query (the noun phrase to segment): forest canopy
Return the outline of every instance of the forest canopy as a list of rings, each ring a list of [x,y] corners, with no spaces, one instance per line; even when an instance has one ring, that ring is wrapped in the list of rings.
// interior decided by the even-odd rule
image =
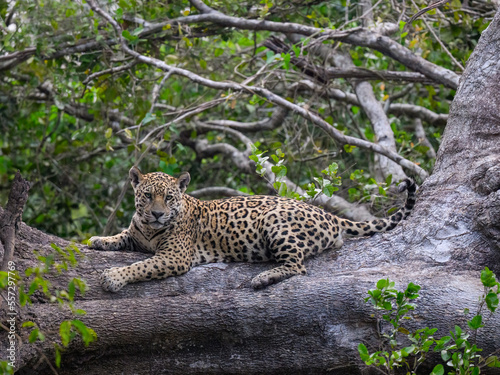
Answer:
[[[192,179],[188,192],[203,199],[240,194],[278,194],[306,200],[346,217],[361,220],[384,215],[398,203],[389,186],[408,175],[422,182],[431,171],[460,75],[480,36],[495,14],[495,2],[482,0],[438,2],[433,7],[424,1],[243,1],[192,1],[166,2],[131,0],[109,1],[0,1],[0,106],[0,202],[5,202],[16,170],[33,183],[24,213],[25,223],[68,239],[82,240],[99,233],[111,233],[128,224],[134,208],[127,172],[135,163],[145,172],[160,171],[177,176],[181,171],[189,171]]]

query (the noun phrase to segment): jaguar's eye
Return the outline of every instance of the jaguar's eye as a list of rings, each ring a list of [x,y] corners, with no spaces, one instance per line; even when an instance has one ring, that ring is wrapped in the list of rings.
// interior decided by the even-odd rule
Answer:
[[[168,201],[174,198],[173,197],[172,195],[167,195],[165,198],[166,201]]]
[[[147,199],[151,199],[152,198],[152,194],[148,192],[146,194],[145,192],[145,196]]]

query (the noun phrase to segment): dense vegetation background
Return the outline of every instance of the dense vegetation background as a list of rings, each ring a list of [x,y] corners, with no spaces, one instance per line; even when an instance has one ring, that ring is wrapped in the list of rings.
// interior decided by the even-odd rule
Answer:
[[[187,193],[208,187],[228,187],[243,193],[292,195],[298,185],[312,192],[299,194],[309,198],[319,191],[346,199],[341,201],[315,200],[348,217],[361,217],[360,205],[368,205],[372,214],[382,216],[396,203],[386,187],[405,174],[402,169],[384,167],[378,155],[366,149],[342,143],[307,115],[313,113],[340,133],[392,149],[404,159],[430,173],[461,71],[481,34],[494,16],[496,5],[493,1],[478,0],[442,2],[407,25],[409,19],[430,4],[425,1],[380,0],[372,3],[365,1],[209,1],[205,3],[219,12],[208,11],[200,1],[169,2],[132,0],[98,1],[99,7],[116,21],[121,33],[101,14],[94,13],[86,2],[53,0],[17,1],[0,0],[0,202],[5,202],[16,169],[33,184],[23,218],[26,223],[65,238],[81,240],[128,225],[133,209],[133,195],[129,192],[122,198],[130,167],[138,162],[143,172],[160,170],[173,175],[189,170],[193,179]],[[278,106],[276,101],[259,91],[230,89],[202,82],[200,76],[213,82],[232,83],[261,88],[306,110],[306,114]],[[397,45],[409,52],[407,61],[387,51],[367,42],[371,36],[385,34]],[[411,64],[420,58],[452,72],[432,74]],[[312,37],[291,35],[298,28],[276,29],[273,24],[305,26]],[[250,154],[259,163],[276,167],[261,178],[249,158]],[[200,197],[218,197],[235,191],[197,192]],[[373,94],[372,98],[361,95],[362,74]],[[425,174],[405,167],[405,173],[421,181]],[[338,184],[337,175],[343,179],[337,192],[325,180]],[[108,217],[115,211],[116,219],[105,229]],[[384,110],[375,117],[370,111],[372,106]],[[151,63],[144,62],[137,55],[157,59]],[[267,155],[249,148],[250,141]],[[287,181],[288,190],[274,183]],[[362,25],[365,34],[355,39]],[[266,161],[262,157],[276,155]]]

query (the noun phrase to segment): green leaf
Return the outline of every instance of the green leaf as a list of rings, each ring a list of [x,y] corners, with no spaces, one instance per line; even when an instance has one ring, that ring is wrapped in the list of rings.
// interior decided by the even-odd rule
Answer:
[[[113,132],[112,128],[107,128],[106,132],[105,133],[105,138],[108,139],[112,136]]]
[[[61,353],[58,345],[56,345],[55,350],[55,363],[57,368],[60,368],[61,360]]]
[[[467,323],[470,328],[476,330],[479,328],[484,327],[484,324],[482,324],[482,317],[481,315],[477,315],[474,317],[469,321]]]
[[[358,346],[358,351],[362,360],[364,361],[368,360],[370,356],[366,347],[363,343],[360,343]]]
[[[148,112],[143,119],[142,122],[143,125],[147,124],[152,121],[156,119],[156,115],[151,113],[152,112]]]
[[[382,306],[385,310],[389,311],[392,310],[393,306],[392,306],[391,302],[387,301],[385,302],[384,302]]]
[[[336,187],[331,185],[326,185],[328,186],[324,186],[323,190],[322,190],[324,194],[328,197],[331,197],[335,191],[339,190],[340,189]]]
[[[484,286],[489,288],[493,287],[497,284],[495,274],[486,267],[485,268],[481,273],[480,279]]]
[[[392,177],[393,177],[391,173],[390,175],[388,175],[385,181],[386,185],[389,186],[391,185],[392,181]]]
[[[348,144],[344,145],[344,149],[347,153],[351,153],[354,149],[355,148],[357,147],[353,145],[346,145]]]
[[[442,364],[437,364],[439,365],[436,365],[430,374],[431,375],[444,375],[444,368]]]
[[[124,129],[125,134],[128,139],[132,139],[133,137],[132,133],[130,129]]]
[[[31,303],[31,301],[28,294],[27,294],[21,289],[19,289],[19,301],[21,306],[25,306],[27,303]]]
[[[382,289],[388,286],[389,284],[389,280],[387,279],[381,279],[377,282],[376,286],[378,289]]]
[[[402,333],[407,335],[410,334],[410,331],[407,329],[403,327],[398,327],[398,332]]]
[[[80,333],[84,342],[85,346],[88,346],[89,344],[97,339],[97,336],[94,330],[88,327],[81,321],[77,319],[71,321],[71,323]]]
[[[272,172],[276,174],[276,177],[277,179],[285,177],[287,173],[287,169],[285,166],[281,165],[282,166],[274,166],[271,168]]]
[[[268,50],[266,53],[266,64],[268,64],[272,63],[275,59],[275,55],[273,51]]]
[[[494,293],[495,292],[491,292],[486,295],[485,299],[487,306],[487,307],[491,312],[495,312],[495,311],[498,307],[499,303],[499,299],[498,294]]]
[[[73,280],[68,283],[68,294],[70,301],[72,301],[74,300],[75,290],[76,292],[76,287],[74,282]]]
[[[441,359],[442,357],[443,361],[447,361],[451,358],[451,354],[446,350],[442,350],[440,354],[441,354]]]
[[[36,328],[32,330],[29,336],[29,340],[28,338],[29,343],[33,343],[37,340],[38,336],[39,330],[40,329]]]
[[[500,361],[497,356],[490,356],[485,360],[485,364],[489,367],[500,367]]]
[[[64,347],[67,347],[69,344],[71,336],[71,321],[65,320],[67,321],[63,321],[60,325],[60,330],[59,328],[60,333],[61,341]]]
[[[138,37],[133,35],[127,30],[123,30],[122,32],[122,36],[126,39],[131,42],[138,40]]]
[[[289,70],[290,68],[290,54],[288,53],[286,54],[282,54],[284,66],[286,70]]]
[[[404,347],[401,351],[402,355],[405,357],[409,356],[411,354],[415,351],[416,348],[415,345],[410,345],[412,346]],[[409,331],[406,330],[407,331],[409,335]],[[402,328],[401,326],[400,328]]]

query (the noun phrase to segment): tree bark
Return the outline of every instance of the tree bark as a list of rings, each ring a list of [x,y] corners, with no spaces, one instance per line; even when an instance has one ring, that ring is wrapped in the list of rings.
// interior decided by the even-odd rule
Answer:
[[[359,359],[356,348],[361,341],[373,351],[378,347],[377,322],[371,315],[373,310],[362,300],[378,279],[389,277],[402,290],[410,281],[422,286],[413,320],[408,323],[408,329],[437,327],[436,337],[447,335],[455,324],[465,326],[464,308],[476,309],[478,298],[484,291],[478,276],[485,265],[500,274],[500,119],[497,114],[500,107],[500,63],[500,12],[489,27],[485,30],[462,76],[439,151],[434,173],[422,185],[413,214],[393,231],[366,239],[347,241],[341,249],[325,253],[306,262],[307,276],[297,276],[261,291],[252,291],[250,279],[273,264],[214,264],[198,267],[179,277],[129,285],[116,294],[104,293],[97,279],[104,268],[122,266],[146,258],[146,254],[93,251],[81,246],[85,256],[77,268],[52,281],[63,285],[73,276],[86,278],[91,290],[75,304],[88,312],[80,319],[96,331],[99,340],[87,348],[80,343],[73,343],[65,353],[59,374],[270,374],[356,374],[369,372]],[[61,309],[40,297],[18,315],[18,332],[24,344],[18,343],[18,374],[47,374],[47,367],[43,362],[35,369],[43,354],[53,360],[53,341],[57,341],[59,324],[64,319],[72,319],[70,312]],[[33,249],[48,253],[51,241],[65,247],[67,242],[21,224],[17,236],[15,256],[16,268],[21,271],[37,263]],[[500,313],[489,320],[485,329],[479,331],[477,343],[485,355],[500,348]],[[19,322],[26,319],[35,321],[47,335],[46,342],[26,345],[28,330],[19,328]],[[7,343],[6,334],[0,335],[1,354],[5,353]],[[427,369],[435,365],[435,358],[430,358]]]

